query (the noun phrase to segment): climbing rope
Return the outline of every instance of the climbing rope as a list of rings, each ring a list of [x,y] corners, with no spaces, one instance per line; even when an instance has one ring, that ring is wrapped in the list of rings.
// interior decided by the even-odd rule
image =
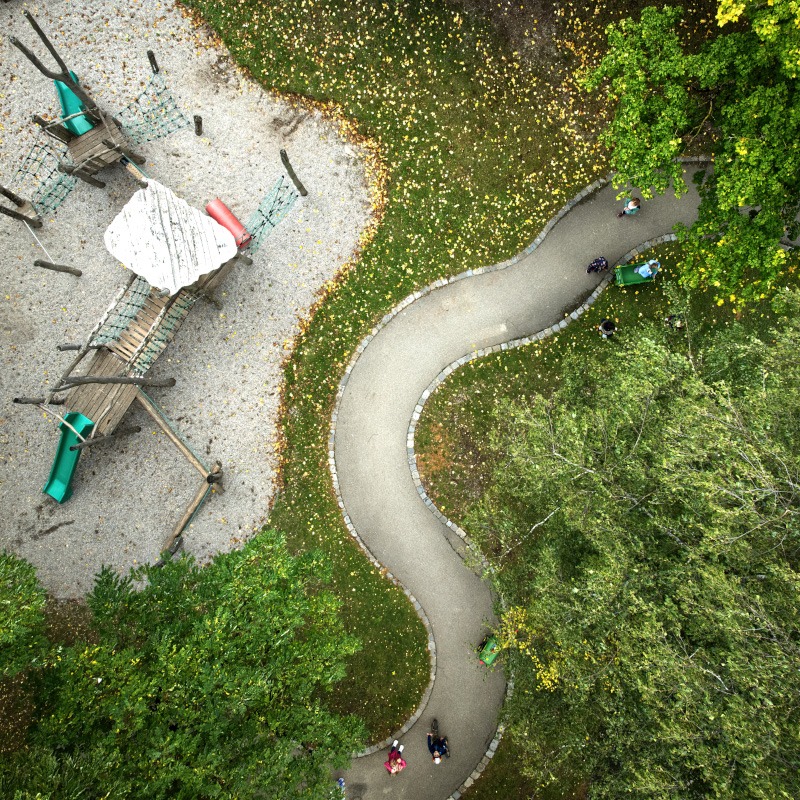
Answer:
[[[55,140],[40,129],[37,139],[15,174],[12,185],[23,187],[30,187],[32,195],[31,202],[39,215],[54,214],[75,186],[78,178],[59,171],[58,166],[60,162],[71,163],[67,150],[67,145]]]
[[[134,281],[124,294],[113,306],[114,315],[109,317],[94,337],[91,343],[95,347],[119,341],[122,332],[126,330],[144,305],[151,290],[150,284],[140,276],[136,276]]]
[[[248,251],[251,255],[257,251],[263,242],[291,209],[298,197],[298,192],[281,176],[270,191],[263,199],[258,208],[251,216],[245,226],[252,236]]]
[[[190,120],[183,114],[159,73],[154,73],[144,91],[117,116],[130,142],[137,145],[158,139],[191,125]]]

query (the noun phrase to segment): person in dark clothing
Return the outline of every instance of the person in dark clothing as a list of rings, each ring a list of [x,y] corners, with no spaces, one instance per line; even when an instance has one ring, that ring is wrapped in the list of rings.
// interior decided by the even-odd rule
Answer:
[[[612,338],[616,330],[616,326],[613,321],[604,318],[598,326],[598,330],[604,339]]]
[[[593,260],[588,266],[586,270],[587,273],[591,273],[604,271],[608,269],[609,265],[607,259],[603,257],[600,257]]]
[[[428,733],[427,737],[428,747],[435,764],[439,764],[442,757],[449,757],[449,750],[446,736],[434,738],[433,733]]]

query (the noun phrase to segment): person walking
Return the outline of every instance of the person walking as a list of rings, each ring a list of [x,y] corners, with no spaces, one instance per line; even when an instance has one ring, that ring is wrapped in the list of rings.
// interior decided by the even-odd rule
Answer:
[[[618,218],[634,215],[641,209],[641,202],[639,198],[631,198],[617,215]]]
[[[438,721],[434,718],[432,726],[432,731],[428,732],[427,737],[428,748],[434,763],[438,765],[441,761],[442,757],[449,757],[449,748],[447,738],[439,736]]]
[[[387,760],[384,765],[390,775],[394,776],[403,770],[407,766],[406,762],[402,757],[402,753],[404,749],[404,745],[399,745],[399,740],[394,740]]]

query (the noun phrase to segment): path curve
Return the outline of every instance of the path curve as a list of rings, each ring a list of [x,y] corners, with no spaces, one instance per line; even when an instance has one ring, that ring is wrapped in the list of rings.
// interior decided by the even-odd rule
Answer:
[[[481,354],[526,343],[558,331],[580,315],[602,289],[603,279],[585,273],[585,265],[600,254],[615,264],[636,249],[646,249],[669,237],[674,223],[692,224],[700,201],[690,175],[702,166],[691,162],[684,168],[689,190],[680,200],[668,194],[646,202],[638,217],[617,219],[616,192],[605,179],[594,182],[563,208],[526,250],[506,262],[439,281],[409,297],[390,312],[360,345],[342,381],[332,422],[330,465],[347,526],[371,558],[386,567],[415,603],[429,631],[433,679],[417,712],[402,729],[408,770],[391,778],[383,768],[384,748],[356,760],[346,774],[348,797],[370,800],[387,797],[426,800],[457,799],[484,767],[495,750],[498,717],[506,688],[501,670],[489,671],[479,665],[474,651],[487,626],[495,623],[489,587],[464,562],[466,548],[461,531],[437,511],[422,489],[414,462],[413,431],[429,392],[454,369]],[[424,737],[434,716],[451,741],[454,756],[439,767],[431,764]]]

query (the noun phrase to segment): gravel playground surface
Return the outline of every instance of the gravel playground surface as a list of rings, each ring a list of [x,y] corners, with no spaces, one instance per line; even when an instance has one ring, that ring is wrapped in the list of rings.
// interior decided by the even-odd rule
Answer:
[[[81,0],[26,3],[15,0],[0,5],[0,182],[24,195],[24,186],[12,179],[35,139],[34,113],[53,118],[59,109],[53,87],[8,40],[14,35],[50,66],[54,63],[22,13],[28,9],[103,110],[117,113],[137,96],[151,76],[146,50],[154,50],[167,85],[187,117],[202,115],[204,135],[197,137],[192,127],[135,148],[147,158],[146,172],[198,208],[218,196],[244,221],[283,172],[278,151],[284,147],[310,195],[301,198],[256,254],[252,267],[235,267],[218,294],[221,308],[199,301],[149,375],[177,379],[176,387],[149,392],[204,463],[223,462],[225,491],[210,496],[184,534],[184,548],[201,560],[239,545],[263,525],[273,490],[281,363],[318,290],[352,257],[371,213],[362,154],[317,113],[294,107],[264,92],[235,69],[224,50],[175,7],[152,0],[130,0],[126,4]],[[203,480],[137,403],[130,408],[122,426],[141,425],[140,433],[84,451],[77,467],[72,498],[61,506],[42,493],[58,442],[57,421],[34,406],[13,405],[13,396],[42,396],[75,356],[55,350],[58,344],[83,342],[130,274],[103,247],[103,232],[137,187],[120,165],[102,172],[105,190],[79,183],[55,215],[47,216],[38,234],[49,260],[22,224],[0,216],[0,546],[33,562],[45,587],[57,598],[80,597],[92,589],[93,577],[104,564],[122,571],[154,560]],[[36,257],[82,269],[81,278],[33,267]]]

